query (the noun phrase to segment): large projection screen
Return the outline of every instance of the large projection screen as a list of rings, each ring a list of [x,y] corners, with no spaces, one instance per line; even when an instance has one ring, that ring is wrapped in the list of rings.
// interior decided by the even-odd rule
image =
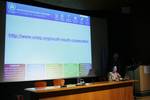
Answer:
[[[5,38],[5,48],[4,59],[3,76],[0,81],[10,82],[15,81],[21,81],[40,80],[55,79],[62,78],[85,77],[94,76],[95,74],[92,68],[91,40],[91,35],[90,16],[89,16],[56,10],[17,3],[7,2],[6,5],[6,15]]]

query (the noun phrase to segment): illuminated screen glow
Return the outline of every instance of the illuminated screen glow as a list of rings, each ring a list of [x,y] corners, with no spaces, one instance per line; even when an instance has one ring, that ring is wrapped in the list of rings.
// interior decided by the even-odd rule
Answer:
[[[17,81],[40,80],[44,80],[51,79],[64,78],[79,77],[90,76],[90,72],[92,68],[91,45],[90,17],[88,16],[66,12],[50,9],[23,4],[10,2],[7,2],[6,12],[5,45],[5,53],[4,70],[4,74],[3,81]]]

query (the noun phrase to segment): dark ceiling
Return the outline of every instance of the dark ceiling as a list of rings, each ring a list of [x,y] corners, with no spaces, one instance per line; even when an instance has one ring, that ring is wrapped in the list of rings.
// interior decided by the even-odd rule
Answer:
[[[145,16],[150,15],[149,9],[149,5],[148,0],[141,0],[143,1],[135,0],[33,0],[36,1],[52,5],[62,7],[66,9],[67,8],[78,10],[86,10],[88,12],[97,13],[97,11],[106,12],[106,13],[109,12],[118,12],[118,11],[122,13],[133,14],[137,16]]]
[[[75,9],[80,10],[102,10],[109,11],[121,8],[121,7],[128,6],[133,3],[130,1],[132,0],[128,1],[130,0],[34,0],[37,1],[50,4],[53,5],[62,7]]]

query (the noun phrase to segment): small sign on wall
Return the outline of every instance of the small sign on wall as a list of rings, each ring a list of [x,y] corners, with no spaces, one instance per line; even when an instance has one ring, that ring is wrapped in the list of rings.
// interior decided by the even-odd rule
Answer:
[[[150,74],[150,66],[144,66],[144,74]]]

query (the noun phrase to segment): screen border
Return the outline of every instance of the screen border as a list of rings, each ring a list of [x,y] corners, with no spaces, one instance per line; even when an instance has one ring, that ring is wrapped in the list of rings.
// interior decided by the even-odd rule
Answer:
[[[5,28],[6,24],[5,26],[6,18],[6,3],[9,2],[19,3],[22,4],[29,5],[37,7],[41,7],[43,8],[56,10],[65,12],[79,14],[89,16],[91,17],[89,13],[86,13],[89,11],[85,12],[84,11],[86,10],[78,10],[69,8],[61,7],[49,4],[43,3],[33,0],[28,0],[30,1],[26,0],[5,0],[7,1],[3,0],[1,1],[0,2],[1,4],[2,2],[4,9],[2,9],[0,10],[4,13],[2,13],[2,17],[3,21],[2,22],[2,27],[1,26],[0,29],[1,27],[3,32],[4,33],[0,35],[2,40],[2,44],[0,41],[0,43],[3,49],[2,50],[2,60],[0,61],[3,61],[2,64],[0,63],[0,66],[2,66],[4,66],[4,60],[5,48]],[[92,32],[91,35],[91,58],[93,63],[93,56],[92,56],[93,54],[92,49],[93,51],[92,46]],[[84,78],[93,77],[97,77],[97,75],[92,75],[94,76],[83,76]],[[68,78],[63,78],[65,79],[80,78],[78,77],[70,77]],[[9,81],[12,82],[27,82],[23,80],[24,81]],[[40,81],[38,80],[26,80],[29,81]],[[52,79],[45,79],[48,80],[54,80]],[[3,81],[6,82],[10,82],[8,81]],[[92,62],[92,66],[93,68],[93,64]],[[1,80],[0,84],[2,82]]]

